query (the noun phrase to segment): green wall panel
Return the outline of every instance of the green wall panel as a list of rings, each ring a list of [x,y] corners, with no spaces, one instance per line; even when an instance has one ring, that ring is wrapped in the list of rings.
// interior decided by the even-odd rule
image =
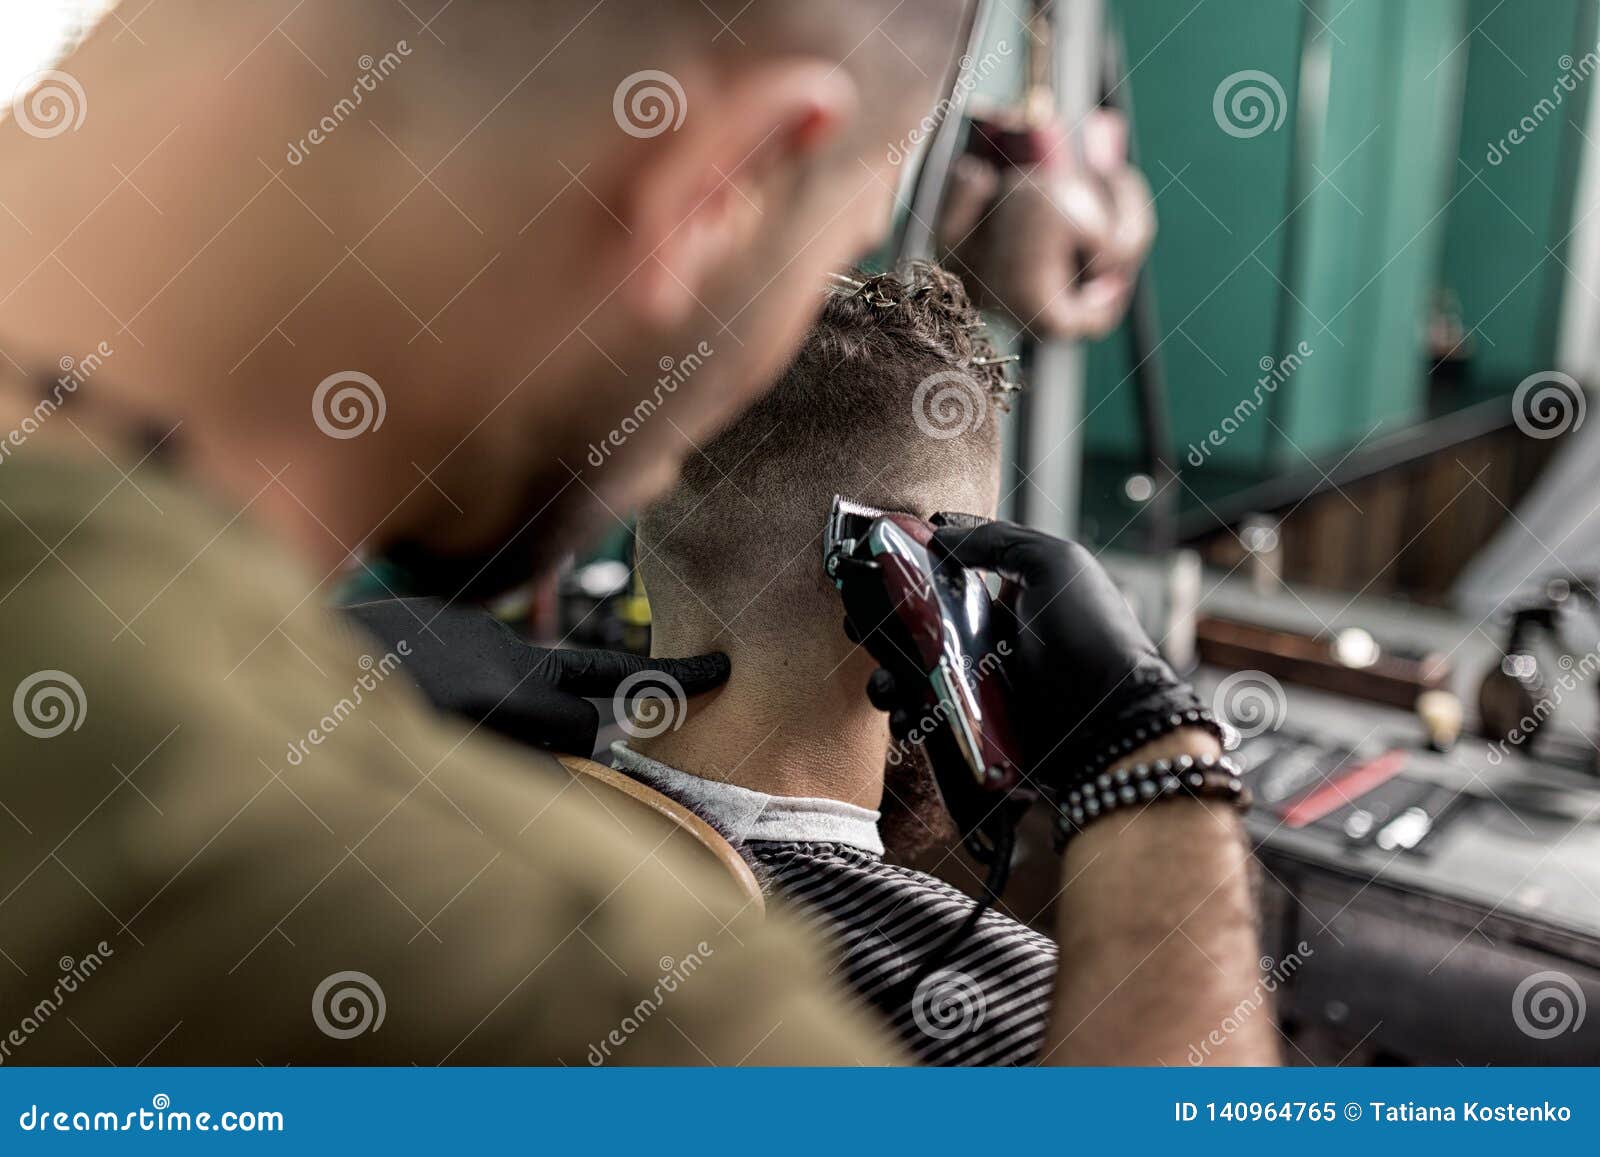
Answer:
[[[1443,266],[1443,283],[1460,298],[1464,323],[1477,329],[1471,378],[1480,389],[1508,389],[1530,372],[1552,366],[1571,210],[1571,194],[1591,86],[1600,81],[1583,58],[1595,50],[1595,0],[1541,0],[1536,4],[1470,0],[1468,18],[1478,31],[1469,46],[1458,163]]]
[[[1180,447],[1202,439],[1260,375],[1259,361],[1274,352],[1279,273],[1287,234],[1276,226],[1287,210],[1292,140],[1292,107],[1280,128],[1246,139],[1221,131],[1212,110],[1218,83],[1239,70],[1261,70],[1274,76],[1290,101],[1298,82],[1298,46],[1303,9],[1273,0],[1213,0],[1198,7],[1134,2],[1115,5],[1125,35],[1131,95],[1141,162],[1155,192],[1162,229],[1149,266],[1167,339],[1161,348],[1170,384],[1173,425]],[[1091,449],[1128,453],[1136,447],[1131,365],[1124,341],[1108,340],[1093,348],[1086,434]],[[1242,427],[1218,452],[1221,460],[1259,461],[1271,428],[1259,420]]]
[[[1324,40],[1330,63],[1324,132],[1308,171],[1312,189],[1295,223],[1306,236],[1306,258],[1297,278],[1296,331],[1314,352],[1283,392],[1281,430],[1267,465],[1292,467],[1313,456],[1352,445],[1372,433],[1395,428],[1422,418],[1426,400],[1421,339],[1435,285],[1435,272],[1444,235],[1460,86],[1461,4],[1455,0],[1352,0]]]

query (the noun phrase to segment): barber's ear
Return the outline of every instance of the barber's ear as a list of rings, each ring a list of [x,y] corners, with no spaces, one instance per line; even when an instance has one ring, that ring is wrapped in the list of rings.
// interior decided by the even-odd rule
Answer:
[[[665,329],[682,322],[714,276],[744,258],[761,230],[782,219],[809,163],[838,136],[856,114],[857,96],[854,81],[838,66],[807,58],[775,61],[702,86],[705,98],[717,103],[698,118],[692,96],[682,126],[649,142],[653,149],[624,194],[624,214],[638,265],[625,290],[643,322]]]

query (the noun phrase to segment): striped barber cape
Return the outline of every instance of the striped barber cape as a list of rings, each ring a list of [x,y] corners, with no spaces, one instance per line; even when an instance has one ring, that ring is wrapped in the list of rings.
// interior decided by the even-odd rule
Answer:
[[[859,998],[889,1020],[909,1050],[925,1065],[1017,1065],[1039,1060],[1051,1007],[1058,948],[1052,940],[993,910],[912,990],[908,981],[970,914],[974,900],[956,888],[926,873],[884,862],[876,812],[833,800],[774,796],[734,785],[703,779],[644,756],[619,743],[612,748],[616,768],[690,807],[718,829],[749,861],[769,894],[811,918],[837,947],[839,973]]]

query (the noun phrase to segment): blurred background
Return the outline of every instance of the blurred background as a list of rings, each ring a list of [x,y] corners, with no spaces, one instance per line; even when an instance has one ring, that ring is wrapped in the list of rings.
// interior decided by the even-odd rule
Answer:
[[[1146,503],[1170,503],[1174,523],[1155,532],[1155,546],[1186,542],[1224,566],[1238,559],[1240,526],[1275,525],[1284,578],[1441,604],[1492,602],[1511,578],[1475,555],[1507,524],[1575,423],[1578,399],[1547,398],[1543,439],[1518,431],[1511,397],[1528,376],[1558,370],[1587,385],[1599,367],[1600,222],[1591,111],[1595,98],[1597,11],[1591,0],[1552,0],[1533,6],[1481,0],[1212,0],[1197,4],[1106,0],[1099,32],[1121,60],[1099,87],[1131,117],[1136,154],[1154,192],[1160,231],[1147,269],[1155,321],[1143,345],[1130,341],[1132,324],[1089,346],[1081,401],[1079,533],[1091,541],[1142,551],[1152,542]],[[1015,101],[1030,43],[1025,4],[1000,4],[991,9],[985,52],[1009,45],[973,100]],[[1152,500],[1137,378],[1152,369],[1163,377],[1168,460],[1180,477]],[[1556,554],[1597,562],[1596,542],[1579,536]],[[1246,397],[1263,404],[1234,415]]]

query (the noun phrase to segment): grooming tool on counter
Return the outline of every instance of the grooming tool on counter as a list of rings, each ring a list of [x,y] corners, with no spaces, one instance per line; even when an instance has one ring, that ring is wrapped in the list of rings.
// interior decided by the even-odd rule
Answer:
[[[1282,828],[1293,830],[1309,829],[1333,835],[1349,845],[1370,845],[1386,852],[1408,852],[1417,848],[1438,826],[1463,793],[1404,773],[1412,760],[1406,749],[1367,745],[1357,748],[1308,735],[1279,733],[1266,745],[1254,742],[1240,749],[1249,761],[1246,774],[1258,804],[1275,815]]]
[[[1247,767],[1252,793],[1258,805],[1281,815],[1295,801],[1339,775],[1345,769],[1364,761],[1363,755],[1345,745],[1316,740],[1285,738],[1277,747],[1258,757],[1252,755]]]
[[[1600,616],[1600,602],[1594,579],[1567,574],[1546,581],[1543,591],[1512,610],[1501,660],[1486,671],[1478,688],[1479,730],[1486,738],[1529,755],[1540,745],[1552,716],[1558,716],[1565,699],[1594,673],[1597,654],[1593,631]],[[1587,759],[1591,770],[1600,770],[1595,760]]]
[[[1008,706],[1010,687],[1000,661],[1006,648],[994,617],[994,602],[981,576],[946,559],[936,559],[928,546],[934,526],[911,515],[885,512],[835,497],[824,536],[824,570],[841,594],[850,632],[892,676],[916,718],[916,730],[948,810],[975,856],[988,863],[1004,841],[999,835],[1036,796],[1024,782]]]
[[[1350,845],[1375,847],[1380,853],[1416,852],[1431,834],[1437,830],[1465,797],[1457,789],[1404,775],[1396,775],[1362,793],[1315,821],[1309,826],[1340,836]]]
[[[1537,733],[1547,712],[1537,710],[1537,704],[1548,699],[1542,664],[1536,652],[1536,635],[1552,637],[1556,634],[1556,611],[1551,606],[1528,606],[1513,612],[1503,655],[1499,662],[1485,673],[1479,687],[1479,710],[1480,728],[1485,736],[1533,752]]]
[[[1446,753],[1453,747],[1462,732],[1463,706],[1459,698],[1451,692],[1437,689],[1423,692],[1416,700],[1415,710],[1424,727],[1429,747],[1436,752]]]
[[[1279,810],[1285,825],[1292,829],[1304,827],[1321,819],[1343,806],[1357,800],[1394,777],[1407,765],[1407,755],[1403,750],[1391,750],[1371,760],[1338,768],[1313,789]]]

